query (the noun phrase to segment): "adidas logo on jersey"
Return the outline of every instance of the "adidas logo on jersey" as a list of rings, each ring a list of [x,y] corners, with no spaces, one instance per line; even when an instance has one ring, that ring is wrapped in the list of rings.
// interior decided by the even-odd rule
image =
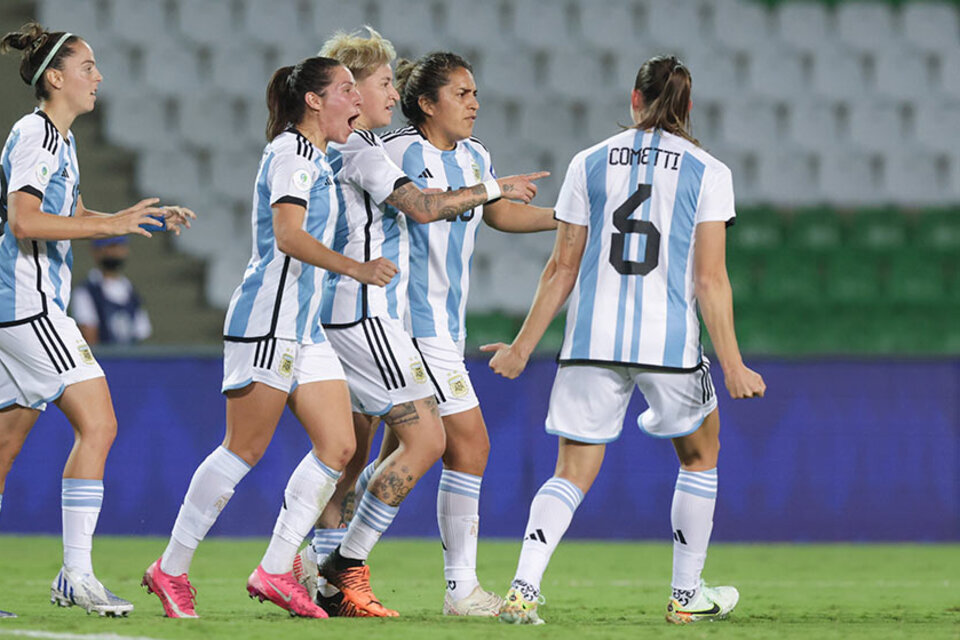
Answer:
[[[69,178],[69,174],[66,168],[67,167],[64,167],[60,175],[64,178]]]
[[[434,177],[432,173],[430,172],[429,168],[425,168],[418,176],[419,179],[427,179],[432,178]]]

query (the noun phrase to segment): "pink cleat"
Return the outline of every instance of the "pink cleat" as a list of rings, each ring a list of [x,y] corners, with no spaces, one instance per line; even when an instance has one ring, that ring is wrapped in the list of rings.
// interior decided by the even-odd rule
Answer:
[[[191,584],[186,573],[177,576],[173,576],[165,573],[160,568],[161,560],[157,559],[146,571],[141,583],[149,592],[157,595],[161,601],[166,616],[172,618],[198,618],[195,609],[196,590]]]
[[[281,574],[270,574],[264,571],[259,565],[248,579],[247,590],[251,598],[258,598],[261,602],[268,600],[289,612],[291,616],[297,616],[313,618],[328,618],[327,613],[320,607],[315,604],[305,588],[294,577],[292,572]]]

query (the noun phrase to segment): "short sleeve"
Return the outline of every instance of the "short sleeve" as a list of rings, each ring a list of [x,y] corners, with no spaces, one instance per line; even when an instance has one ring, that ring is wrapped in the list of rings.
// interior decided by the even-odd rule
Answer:
[[[558,220],[581,226],[589,226],[589,200],[586,187],[585,165],[581,155],[577,154],[570,163],[563,183],[560,190],[555,210],[555,216]]]
[[[722,221],[731,225],[736,215],[735,210],[732,174],[727,166],[721,165],[715,168],[711,167],[703,186],[700,203],[697,213],[697,223],[715,221]]]
[[[319,169],[311,162],[299,154],[287,153],[275,155],[267,176],[270,189],[270,204],[289,203],[307,207],[311,189],[319,174]]]
[[[7,193],[21,191],[33,194],[42,200],[52,177],[59,168],[59,158],[57,151],[63,142],[60,135],[50,122],[39,117],[30,116],[21,123],[19,130],[19,138],[10,153],[10,174],[8,178]]]
[[[388,155],[380,140],[373,133],[357,131],[351,135],[346,144],[338,148],[343,156],[342,180],[350,183],[369,194],[378,205],[384,202],[390,195],[407,177]]]

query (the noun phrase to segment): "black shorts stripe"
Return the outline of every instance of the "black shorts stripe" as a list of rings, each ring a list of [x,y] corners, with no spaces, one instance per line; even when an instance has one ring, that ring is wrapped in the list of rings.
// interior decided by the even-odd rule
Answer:
[[[370,333],[367,321],[360,322],[361,323],[370,352],[380,372],[384,386],[387,390],[391,390],[390,382],[388,382],[386,373],[377,355]]]
[[[260,363],[260,357],[262,342],[258,341],[257,340],[255,348],[255,352],[253,362],[253,366],[259,368],[260,366],[259,361]]]
[[[63,370],[42,336],[35,322],[29,322],[30,326],[33,330],[38,340],[45,351],[58,374],[62,374]]]
[[[272,369],[273,361],[275,353],[277,341],[276,338],[270,340],[269,358],[268,356],[267,362],[266,369]]]
[[[383,344],[374,324],[368,321],[369,326],[370,324],[370,331],[373,336],[373,340],[377,347],[385,369],[389,376],[394,389],[400,388],[400,384],[398,384],[394,371],[390,366]]]
[[[48,316],[44,316],[39,322],[46,324],[68,360],[71,368],[75,368],[76,364],[65,344],[57,332],[54,326]]]
[[[446,399],[435,377],[430,368],[426,358],[424,357],[416,339],[412,339],[414,345],[421,357],[422,362],[429,378],[433,384],[440,403],[446,402]]]
[[[391,361],[396,371],[400,388],[406,387],[406,383],[402,374],[402,370],[395,356],[379,317],[374,317],[373,321],[378,329]]]
[[[63,368],[63,372],[71,368],[68,364],[64,355],[57,347],[51,334],[46,326],[41,320],[37,320],[37,325],[45,337],[46,343],[56,355]]]

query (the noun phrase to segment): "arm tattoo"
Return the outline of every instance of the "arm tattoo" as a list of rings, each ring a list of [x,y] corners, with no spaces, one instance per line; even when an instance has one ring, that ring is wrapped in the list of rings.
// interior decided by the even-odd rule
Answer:
[[[429,194],[423,193],[413,182],[408,182],[396,190],[387,198],[386,202],[407,214],[417,214],[431,221],[453,218],[468,210],[485,203],[487,199],[486,188],[481,184],[442,193]]]

